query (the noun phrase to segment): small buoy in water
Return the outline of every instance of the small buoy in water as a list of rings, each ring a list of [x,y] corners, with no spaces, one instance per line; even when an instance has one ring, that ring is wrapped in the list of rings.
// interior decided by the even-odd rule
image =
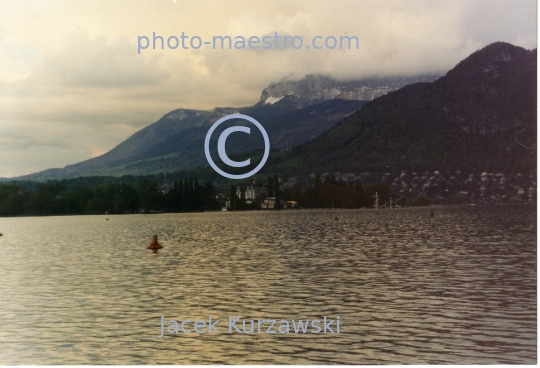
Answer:
[[[156,235],[152,235],[151,242],[147,247],[146,249],[150,249],[155,250],[164,248],[158,243],[158,236]]]
[[[0,232],[0,236],[3,236],[2,232],[1,234]]]
[[[434,213],[433,210],[431,210],[430,215],[430,217],[434,217]]]
[[[339,218],[336,216],[334,219],[334,221],[339,221]]]
[[[106,218],[106,222],[107,221],[110,219]]]

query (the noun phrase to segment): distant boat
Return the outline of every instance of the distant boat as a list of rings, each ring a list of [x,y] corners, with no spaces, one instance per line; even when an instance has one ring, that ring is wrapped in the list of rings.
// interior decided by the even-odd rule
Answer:
[[[224,212],[228,211],[226,207],[224,207],[220,210],[223,212]]]

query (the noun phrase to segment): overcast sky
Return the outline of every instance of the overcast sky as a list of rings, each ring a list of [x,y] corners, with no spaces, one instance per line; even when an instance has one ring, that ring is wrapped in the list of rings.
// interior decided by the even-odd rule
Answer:
[[[244,1],[212,0],[84,0],[45,0],[41,1],[1,0],[0,5],[0,177],[12,177],[70,164],[103,154],[137,131],[175,108],[209,109],[218,106],[247,106],[257,102],[264,87],[287,76],[320,73],[343,79],[396,75],[414,75],[430,73],[444,73],[469,54],[495,41],[503,41],[530,49],[536,48],[536,1],[528,0],[368,1],[328,1],[260,0]],[[151,36],[153,32],[164,37],[186,35],[211,41],[213,35],[256,36],[279,34],[303,37],[306,43],[314,36],[357,36],[360,42],[359,50],[212,50],[210,46],[195,50],[144,50],[137,55],[137,36]]]

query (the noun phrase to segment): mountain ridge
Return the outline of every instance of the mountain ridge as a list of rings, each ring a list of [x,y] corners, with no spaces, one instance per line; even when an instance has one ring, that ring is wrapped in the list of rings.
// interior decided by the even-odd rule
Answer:
[[[337,171],[380,171],[384,169],[397,172],[404,169],[421,170],[498,170],[502,171],[531,170],[536,169],[536,49],[531,51],[505,43],[497,42],[477,51],[460,62],[444,76],[431,83],[419,83],[410,85],[369,102],[362,108],[313,140],[293,148],[288,158],[300,162],[290,172]]]
[[[261,92],[260,103],[272,103],[288,95],[293,95],[302,98],[307,101],[320,102],[331,99],[347,99],[364,100],[369,101],[409,84],[434,80],[437,77],[433,75],[427,75],[415,77],[397,77],[391,78],[387,77],[346,81],[339,81],[324,75],[314,74],[308,74],[299,79],[289,78],[284,78],[277,83],[271,84]]]
[[[341,82],[325,76],[317,75],[308,75],[294,82],[284,79],[278,83],[272,84],[263,90],[259,102],[252,106],[236,108],[230,107],[217,107],[211,110],[175,109],[162,116],[158,121],[138,131],[103,155],[61,168],[50,169],[16,178],[23,180],[42,180],[71,178],[76,176],[141,174],[145,169],[148,173],[172,171],[191,168],[206,163],[202,149],[202,143],[207,129],[218,119],[229,114],[240,113],[252,116],[263,124],[270,124],[267,130],[272,130],[272,124],[279,124],[276,118],[297,111],[316,105],[330,101],[336,106],[322,106],[321,113],[330,115],[319,118],[315,117],[311,122],[317,126],[310,126],[310,121],[303,117],[298,117],[299,126],[289,119],[289,125],[280,127],[285,130],[279,137],[276,133],[271,146],[283,149],[287,140],[287,133],[295,137],[291,144],[299,144],[311,139],[359,108],[363,104],[344,103],[342,97],[352,101],[362,95],[353,91],[372,91],[372,95],[384,93],[388,90],[393,90],[406,83],[421,79],[432,80],[435,76],[407,77],[397,79],[367,80]],[[164,153],[159,145],[167,145],[170,150]],[[284,96],[271,97],[282,91],[289,91]],[[231,153],[235,153],[234,134],[230,140],[233,147]],[[344,108],[342,113],[335,112],[338,105]],[[160,159],[153,153],[159,150],[163,155]],[[307,132],[303,138],[295,130]],[[171,142],[172,136],[176,137],[176,148]],[[197,155],[192,154],[193,149],[197,149]]]

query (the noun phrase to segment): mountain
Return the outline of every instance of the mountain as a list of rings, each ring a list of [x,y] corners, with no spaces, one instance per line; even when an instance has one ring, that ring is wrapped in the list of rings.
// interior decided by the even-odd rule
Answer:
[[[428,170],[477,172],[488,171],[519,172],[536,170],[537,74],[537,49],[530,51],[505,43],[497,42],[474,53],[461,62],[444,76],[431,83],[419,83],[410,85],[369,102],[359,110],[313,140],[293,148],[283,168],[287,168],[290,174],[331,171],[374,172],[398,172],[402,170]],[[269,171],[278,169],[267,167]]]
[[[316,103],[332,99],[339,99],[360,100],[369,101],[409,84],[420,82],[432,82],[437,76],[422,76],[414,77],[366,79],[361,81],[338,81],[327,76],[310,74],[299,79],[285,78],[279,82],[264,89],[261,95],[260,103],[274,103],[287,96],[293,95],[305,103],[310,104]]]
[[[317,75],[308,75],[297,80],[285,79],[264,89],[258,103],[252,106],[239,108],[225,107],[208,110],[177,109],[168,113],[156,122],[140,130],[104,155],[58,169],[51,169],[17,178],[27,180],[38,180],[59,179],[93,175],[106,175],[119,176],[127,174],[149,174],[190,169],[206,163],[203,147],[204,139],[209,128],[216,120],[228,114],[239,113],[251,116],[263,124],[269,135],[272,148],[285,149],[288,143],[291,147],[313,139],[361,107],[365,103],[362,99],[370,99],[419,80],[435,80],[434,76],[340,82],[329,77]],[[250,140],[250,145],[241,135],[233,134],[227,141],[227,152],[231,154],[262,147],[262,140]]]

